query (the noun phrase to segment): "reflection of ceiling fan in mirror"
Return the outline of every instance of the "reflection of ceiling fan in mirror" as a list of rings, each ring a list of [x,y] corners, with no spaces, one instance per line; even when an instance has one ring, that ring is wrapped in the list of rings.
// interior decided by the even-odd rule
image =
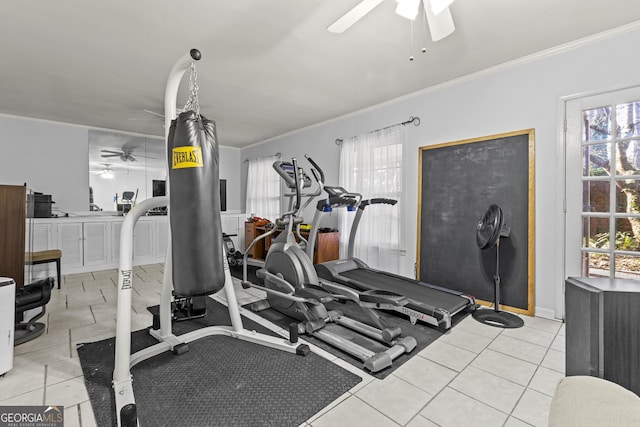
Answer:
[[[113,179],[115,175],[113,169],[111,168],[111,164],[107,163],[102,163],[103,167],[102,167],[97,164],[93,166],[90,172],[92,175],[96,175],[100,176],[105,179]]]
[[[101,158],[120,158],[124,162],[133,162],[137,161],[133,154],[133,150],[122,150],[118,151],[102,149],[101,152]],[[152,158],[151,157],[135,154],[139,157]]]
[[[438,41],[446,37],[455,31],[455,26],[452,19],[449,7],[454,0],[396,0],[398,4],[396,9],[396,13],[401,16],[414,21],[422,8],[426,17],[433,42]],[[327,30],[334,33],[342,33],[348,29],[385,0],[363,0],[328,27]]]

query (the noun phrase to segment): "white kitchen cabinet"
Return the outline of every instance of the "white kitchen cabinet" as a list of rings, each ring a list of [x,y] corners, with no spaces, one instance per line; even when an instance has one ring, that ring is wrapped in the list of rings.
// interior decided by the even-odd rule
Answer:
[[[63,223],[58,223],[56,229],[57,233],[57,248],[62,249],[61,267],[63,274],[73,269],[77,269],[83,267],[83,226],[82,222],[65,222]]]
[[[168,220],[165,216],[155,221],[155,234],[156,240],[155,245],[155,257],[161,259],[165,259],[166,255],[168,240],[168,235],[169,225]]]
[[[108,229],[110,224],[106,222],[65,222],[56,224],[57,248],[62,249],[62,262],[61,267],[64,274],[86,267],[99,266],[107,265],[110,260],[108,249]]]
[[[61,267],[63,275],[119,268],[120,235],[124,218],[119,216],[79,216],[77,217],[28,219],[25,236],[27,251],[37,251],[51,249],[61,249],[63,254]],[[143,216],[138,220],[134,229],[133,265],[164,263],[167,248],[169,227],[168,216]],[[222,230],[228,234],[237,234],[233,238],[236,248],[243,248],[243,232],[239,232],[239,228],[244,225],[244,214],[222,214]],[[44,266],[35,272],[41,275],[46,275],[48,266]]]
[[[162,236],[156,236],[156,232],[161,232],[161,227],[157,226],[156,223],[167,223],[166,218],[152,217],[154,218],[142,218],[136,223],[133,233],[133,261],[134,265],[140,265],[150,263],[159,263],[164,262],[165,254],[162,249],[156,246],[160,245],[166,250],[166,233]],[[111,229],[111,255],[112,261],[117,268],[119,261],[120,245],[122,222],[113,222]]]
[[[111,224],[110,237],[111,247],[110,251],[112,263],[117,264],[119,263],[120,243],[120,237],[122,225],[122,222],[115,222]]]
[[[149,220],[140,219],[136,224],[134,228],[134,234],[133,257],[134,263],[139,264],[145,261],[151,261],[155,258],[154,243],[154,231],[153,222]]]
[[[234,243],[234,245],[237,250],[242,250],[244,247],[244,228],[245,214],[222,214],[221,217],[222,227],[222,231],[230,236],[231,239]]]
[[[108,230],[111,224],[106,222],[88,222],[83,224],[83,265],[87,266],[104,265],[109,263],[110,257],[108,250],[108,241],[109,239]]]
[[[35,223],[35,221],[28,220],[25,229],[26,233],[25,242],[25,247],[27,252],[35,252],[49,249],[53,247],[53,242],[52,238],[53,234],[53,224],[49,223]]]
[[[55,232],[53,224],[49,223],[41,223],[31,219],[27,219],[25,230],[25,252],[33,252],[42,251],[57,247],[57,242],[54,246],[54,238]],[[30,283],[41,278],[52,277],[56,277],[56,267],[55,263],[48,263],[44,264],[29,264],[25,265],[25,283]]]

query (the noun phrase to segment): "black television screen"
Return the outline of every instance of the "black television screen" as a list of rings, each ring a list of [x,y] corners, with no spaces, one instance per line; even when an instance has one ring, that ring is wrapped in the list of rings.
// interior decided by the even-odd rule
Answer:
[[[227,210],[226,201],[227,203],[226,196],[226,192],[227,194],[226,187],[226,179],[220,179],[220,205],[221,211],[225,211]]]
[[[166,181],[164,180],[153,180],[152,183],[152,193],[153,197],[164,196],[166,195]]]
[[[152,193],[153,197],[164,196],[166,195],[166,180],[152,180]],[[227,211],[227,202],[226,179],[220,179],[220,205],[221,211]]]

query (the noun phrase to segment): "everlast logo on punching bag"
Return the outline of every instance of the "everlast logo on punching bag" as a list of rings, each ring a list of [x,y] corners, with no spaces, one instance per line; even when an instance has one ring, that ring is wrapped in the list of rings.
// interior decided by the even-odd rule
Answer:
[[[181,147],[176,147],[172,149],[172,169],[187,168],[192,168],[203,167],[202,150],[200,146],[183,146]]]

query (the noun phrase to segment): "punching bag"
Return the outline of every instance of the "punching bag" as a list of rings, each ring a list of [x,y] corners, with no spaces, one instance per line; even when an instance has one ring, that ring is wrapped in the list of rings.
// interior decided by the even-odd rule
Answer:
[[[202,296],[214,293],[223,288],[225,277],[223,267],[223,238],[221,226],[219,184],[219,151],[217,142],[215,122],[208,120],[194,111],[185,111],[172,121],[168,137],[169,208],[172,254],[172,276],[175,295],[185,297]]]

